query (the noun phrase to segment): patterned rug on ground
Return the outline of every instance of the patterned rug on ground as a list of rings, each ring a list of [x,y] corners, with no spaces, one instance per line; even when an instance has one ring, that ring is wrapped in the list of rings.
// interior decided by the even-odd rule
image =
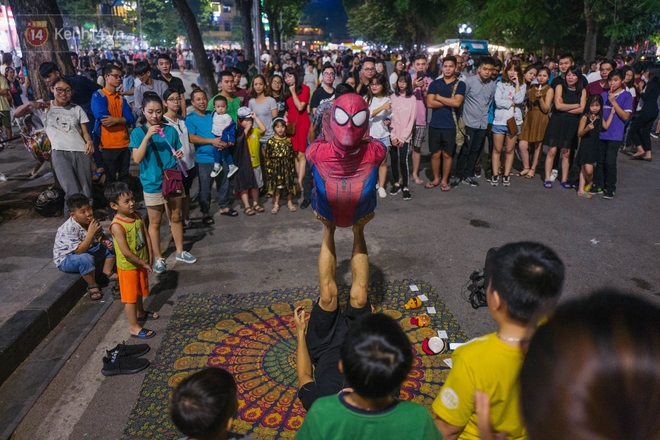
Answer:
[[[292,439],[305,418],[305,411],[297,398],[297,380],[295,365],[296,338],[292,312],[297,305],[304,304],[307,313],[319,295],[319,288],[310,287],[224,296],[204,294],[182,295],[178,300],[162,343],[149,369],[123,435],[122,439],[176,439],[181,437],[168,417],[168,404],[171,391],[182,380],[202,368],[221,367],[233,374],[238,386],[239,414],[232,430],[259,439]],[[401,399],[414,401],[430,407],[450,369],[443,361],[451,354],[425,355],[421,346],[424,338],[436,335],[438,330],[446,330],[450,342],[465,342],[467,338],[455,319],[439,298],[431,285],[417,280],[397,280],[369,286],[371,303],[379,310],[398,320],[413,343],[414,360],[413,369],[401,389]],[[431,326],[419,328],[409,323],[411,316],[426,312],[426,307],[435,307],[436,314],[431,314]],[[411,297],[421,294],[429,299],[419,309],[407,310],[404,306]],[[338,286],[342,310],[348,297],[349,286]],[[412,292],[410,285],[416,285],[420,292]]]

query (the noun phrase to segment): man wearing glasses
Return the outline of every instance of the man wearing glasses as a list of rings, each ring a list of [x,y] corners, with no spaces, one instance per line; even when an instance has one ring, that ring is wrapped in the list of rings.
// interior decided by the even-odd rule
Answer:
[[[134,108],[133,110],[134,114],[139,116],[142,110],[142,102],[144,93],[149,91],[157,93],[159,97],[163,98],[164,92],[167,90],[168,86],[166,82],[154,79],[151,76],[151,71],[149,63],[146,61],[140,61],[135,66],[135,74],[141,83],[135,87],[134,96]]]
[[[105,84],[105,88],[93,94],[91,104],[95,119],[93,136],[101,149],[106,168],[106,183],[111,183],[117,181],[122,181],[126,183],[130,183],[129,169],[130,165],[130,153],[128,147],[130,142],[128,126],[136,122],[129,105],[123,97],[119,94],[117,89],[122,85],[122,72],[118,66],[109,63],[102,71]],[[109,208],[110,218],[114,212]]]
[[[375,59],[370,57],[365,57],[361,62],[361,67],[359,73],[359,79],[360,81],[356,88],[357,93],[364,97],[368,92],[372,79],[376,73],[375,66]]]

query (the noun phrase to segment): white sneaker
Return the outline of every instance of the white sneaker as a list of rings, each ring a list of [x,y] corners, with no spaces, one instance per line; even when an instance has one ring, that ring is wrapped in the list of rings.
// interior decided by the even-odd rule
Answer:
[[[227,178],[229,178],[238,171],[239,168],[233,164],[230,164],[228,167],[228,173]]]
[[[554,169],[551,172],[550,177],[550,181],[555,181],[558,175],[558,170]]]
[[[7,180],[7,176],[2,173],[0,173],[0,182],[6,182]]]
[[[387,196],[387,194],[385,188],[381,187],[379,187],[377,191],[380,198],[386,198]]]
[[[216,163],[213,168],[212,173],[211,171],[210,177],[214,178],[218,176],[221,172],[223,168],[221,165]]]

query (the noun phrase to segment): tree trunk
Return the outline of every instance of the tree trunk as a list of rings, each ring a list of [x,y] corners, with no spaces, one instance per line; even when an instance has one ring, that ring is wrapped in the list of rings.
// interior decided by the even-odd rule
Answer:
[[[237,0],[236,4],[239,10],[242,25],[243,35],[243,51],[246,55],[246,58],[254,53],[254,39],[252,30],[251,13],[253,5],[253,0]]]
[[[187,33],[190,44],[202,82],[202,87],[210,96],[214,96],[218,90],[214,75],[214,69],[212,64],[206,53],[201,35],[196,18],[186,0],[173,0],[173,4],[179,13]]]
[[[584,12],[586,24],[586,32],[584,46],[584,60],[589,62],[595,59],[599,26],[593,15],[593,12],[589,5],[587,0],[584,0]]]
[[[16,28],[24,61],[27,68],[35,99],[48,99],[50,92],[39,74],[39,66],[45,62],[55,62],[61,74],[71,74],[75,73],[73,65],[68,54],[69,50],[64,34],[63,19],[60,11],[55,1],[51,0],[33,0],[29,1],[10,0],[9,4],[15,17]],[[28,21],[41,21],[46,27],[32,27],[32,34],[46,36],[47,30],[47,38],[41,46],[34,46],[27,41]]]
[[[259,56],[261,56],[262,52],[266,51],[266,42],[265,40],[266,34],[263,22],[262,17],[264,13],[260,3],[260,14],[258,22],[261,29],[260,30],[260,40],[259,44],[260,44]]]
[[[614,51],[616,44],[616,39],[617,38],[611,37],[606,56],[607,59],[612,59],[614,55]]]

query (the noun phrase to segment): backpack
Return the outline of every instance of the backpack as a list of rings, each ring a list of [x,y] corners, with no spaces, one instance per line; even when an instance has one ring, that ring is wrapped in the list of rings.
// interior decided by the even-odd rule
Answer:
[[[33,205],[36,211],[44,217],[57,217],[63,215],[65,193],[60,188],[50,187],[38,195],[36,199],[33,201]]]

